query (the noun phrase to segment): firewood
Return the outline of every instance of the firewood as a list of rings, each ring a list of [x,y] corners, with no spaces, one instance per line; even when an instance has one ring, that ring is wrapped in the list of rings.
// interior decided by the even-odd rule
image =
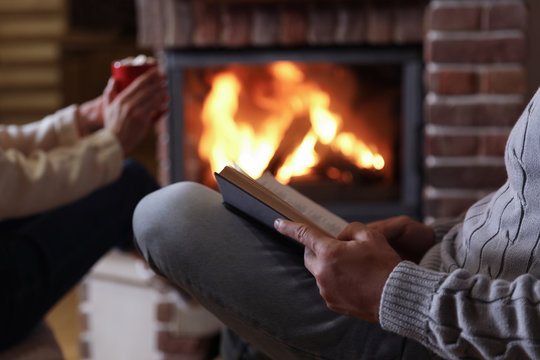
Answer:
[[[275,175],[279,169],[283,164],[288,156],[294,152],[301,144],[302,141],[311,128],[311,124],[309,114],[303,114],[294,118],[291,122],[289,128],[285,131],[280,143],[266,169],[268,171]]]
[[[346,157],[342,154],[332,149],[328,145],[325,150],[326,156],[315,166],[314,171],[316,173],[321,177],[325,178],[329,178],[327,174],[328,169],[335,168],[342,173],[350,173],[352,177],[352,182],[360,184],[361,183],[369,183],[380,182],[383,177],[382,171],[372,169],[362,168]],[[321,145],[322,148],[325,145]]]

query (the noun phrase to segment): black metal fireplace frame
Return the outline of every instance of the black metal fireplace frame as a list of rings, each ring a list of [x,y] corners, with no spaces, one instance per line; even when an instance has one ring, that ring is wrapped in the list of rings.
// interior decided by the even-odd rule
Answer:
[[[423,65],[420,46],[366,47],[351,48],[343,47],[333,48],[305,47],[299,48],[222,49],[174,49],[165,51],[166,68],[168,79],[169,93],[172,100],[170,114],[168,119],[170,183],[185,180],[183,156],[183,137],[174,134],[182,134],[184,125],[183,112],[184,108],[182,98],[184,81],[183,70],[187,68],[199,68],[232,64],[254,65],[286,60],[305,63],[328,62],[339,64],[359,65],[366,64],[396,64],[402,67],[402,96],[401,146],[400,153],[401,157],[400,178],[401,184],[399,200],[379,203],[336,203],[322,204],[327,208],[349,221],[368,221],[396,215],[408,215],[419,220],[422,216],[421,203],[422,168],[421,164],[422,144],[422,112],[423,92],[422,83]]]

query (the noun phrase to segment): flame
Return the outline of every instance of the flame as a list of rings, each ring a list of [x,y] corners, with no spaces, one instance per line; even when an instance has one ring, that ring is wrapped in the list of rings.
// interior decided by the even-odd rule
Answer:
[[[283,165],[276,174],[276,179],[284,183],[288,182],[291,177],[304,175],[308,173],[309,169],[317,163],[318,157],[315,151],[315,146],[317,141],[317,137],[314,132],[310,132],[306,136],[299,147],[293,154],[289,156]]]
[[[292,62],[284,61],[279,61],[274,63],[270,66],[270,70],[273,75],[278,79],[284,82],[300,83],[304,81],[305,77],[304,73],[296,66]]]
[[[368,145],[353,133],[340,131],[344,120],[330,109],[331,96],[316,84],[307,80],[301,68],[291,62],[282,61],[270,64],[268,71],[275,81],[272,94],[244,89],[240,75],[231,70],[224,70],[213,77],[210,91],[203,104],[202,117],[203,131],[199,145],[199,156],[209,162],[212,171],[220,171],[224,166],[235,162],[253,177],[259,177],[267,167],[280,143],[291,123],[297,117],[303,114],[309,114],[311,127],[299,145],[289,154],[276,174],[276,178],[283,183],[289,182],[292,177],[309,174],[321,159],[316,150],[318,144],[323,144],[361,168],[381,170],[385,167],[385,160],[374,145]],[[257,118],[258,126],[239,118],[240,97],[248,91],[255,104],[271,113],[265,118]],[[330,168],[325,171],[330,179],[353,180],[350,172],[341,174],[338,168]]]
[[[361,140],[357,140],[353,133],[345,132],[338,135],[332,145],[345,156],[350,159],[354,160],[356,165],[362,168],[373,168],[377,170],[383,169],[385,164],[384,159],[381,155],[377,153],[375,148],[373,151]]]

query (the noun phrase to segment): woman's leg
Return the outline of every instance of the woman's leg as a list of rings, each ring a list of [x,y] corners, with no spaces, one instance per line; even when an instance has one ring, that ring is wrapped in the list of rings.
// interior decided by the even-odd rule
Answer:
[[[274,359],[393,359],[400,358],[404,349],[418,346],[414,360],[427,357],[427,352],[417,344],[382,330],[378,324],[371,324],[335,313],[329,310],[320,296],[315,280],[303,265],[303,250],[275,232],[243,218],[225,208],[219,194],[198,184],[190,183],[180,183],[171,185],[145,197],[137,207],[134,217],[134,230],[137,243],[144,257],[155,270],[189,293],[238,334]]]
[[[19,340],[38,323],[53,305],[76,284],[99,258],[116,245],[126,247],[133,244],[132,225],[132,215],[135,207],[139,200],[148,193],[157,189],[157,184],[141,165],[127,161],[121,178],[113,183],[72,204],[35,216],[27,218],[0,222],[0,277],[3,285],[0,303],[0,349],[5,348]]]

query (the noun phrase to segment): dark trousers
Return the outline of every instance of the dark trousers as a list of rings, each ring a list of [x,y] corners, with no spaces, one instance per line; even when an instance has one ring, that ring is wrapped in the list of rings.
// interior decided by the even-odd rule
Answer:
[[[135,207],[141,198],[158,188],[155,181],[140,164],[132,161],[125,161],[122,176],[115,182],[94,192],[80,200],[65,206],[40,214],[24,218],[0,221],[0,280],[2,287],[0,294],[0,351],[23,339],[44,316],[87,272],[97,260],[112,248],[117,246],[128,248],[132,246],[132,215]]]

